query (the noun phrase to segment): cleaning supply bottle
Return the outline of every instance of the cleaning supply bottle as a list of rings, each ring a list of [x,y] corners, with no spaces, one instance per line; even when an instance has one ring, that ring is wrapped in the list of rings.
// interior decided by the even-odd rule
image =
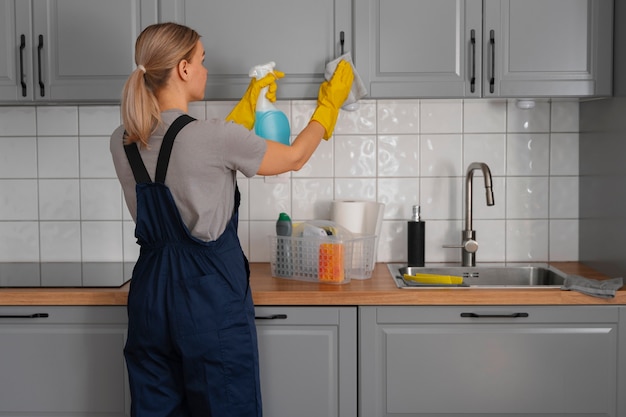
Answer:
[[[276,253],[276,275],[280,277],[291,277],[293,274],[293,257],[291,244],[292,224],[290,217],[287,213],[281,212],[276,223],[277,244]]]
[[[256,105],[255,120],[254,130],[257,135],[263,138],[276,141],[286,145],[290,145],[290,127],[288,119],[284,113],[276,108],[274,105],[266,96],[269,87],[264,87],[259,94]],[[275,62],[269,62],[262,65],[257,65],[250,70],[249,76],[257,79],[261,79],[274,70]]]
[[[412,208],[412,216],[407,225],[408,229],[407,237],[408,261],[408,266],[423,267],[425,263],[425,222],[420,219],[420,206],[414,205]]]

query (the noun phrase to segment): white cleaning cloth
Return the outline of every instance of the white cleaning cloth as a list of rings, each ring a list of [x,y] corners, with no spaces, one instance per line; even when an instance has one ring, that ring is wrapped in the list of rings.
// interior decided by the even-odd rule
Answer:
[[[342,55],[336,59],[327,63],[325,70],[325,79],[330,80],[338,64],[342,59],[345,60],[351,64],[353,70],[354,78],[350,94],[344,103],[342,107],[347,110],[351,109],[346,107],[356,102],[363,97],[367,95],[368,92],[364,83],[358,74],[352,60],[350,52],[349,52]]]

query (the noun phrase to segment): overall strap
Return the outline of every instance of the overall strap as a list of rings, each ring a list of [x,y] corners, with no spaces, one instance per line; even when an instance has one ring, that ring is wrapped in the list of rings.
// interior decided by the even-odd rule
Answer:
[[[136,142],[126,145],[124,145],[124,149],[135,179],[136,183],[140,184],[143,183],[151,183],[152,181],[146,168],[141,158],[138,147]],[[126,137],[126,131],[123,136]]]
[[[179,131],[189,123],[197,119],[183,113],[169,127],[163,139],[157,162],[155,178],[155,182],[160,183],[164,183],[168,167],[174,140]]]
[[[169,127],[164,137],[157,162],[156,175],[156,182],[164,183],[165,178],[173,145],[174,140],[179,131],[190,122],[196,119],[188,115],[184,114],[176,119]],[[140,155],[138,147],[136,143],[132,143],[128,145],[124,145],[124,149],[134,176],[136,183],[151,183],[152,181]]]

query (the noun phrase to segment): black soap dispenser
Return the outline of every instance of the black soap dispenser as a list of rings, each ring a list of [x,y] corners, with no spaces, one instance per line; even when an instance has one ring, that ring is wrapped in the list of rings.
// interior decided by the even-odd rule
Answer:
[[[423,267],[425,263],[425,222],[420,220],[420,206],[416,205],[412,207],[412,216],[407,225],[408,233],[407,232],[408,266]]]

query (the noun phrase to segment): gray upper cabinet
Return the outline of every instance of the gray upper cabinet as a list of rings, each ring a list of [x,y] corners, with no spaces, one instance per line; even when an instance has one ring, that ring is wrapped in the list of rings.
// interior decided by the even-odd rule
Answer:
[[[516,97],[561,96],[606,96],[612,94],[612,58],[613,0],[486,0],[484,11],[483,52],[484,96]]]
[[[555,97],[562,96],[602,96],[611,94],[613,1],[605,0],[365,0],[355,2],[355,63],[373,98]]]
[[[364,80],[371,96],[375,98],[438,97],[481,97],[482,0],[362,0],[355,3],[355,62],[360,75]]]
[[[195,29],[201,34],[206,53],[205,65],[209,73],[205,96],[207,100],[240,99],[250,81],[248,74],[251,67],[271,61],[277,62],[276,68],[286,73],[286,77],[279,82],[278,99],[293,99],[316,98],[320,84],[323,80],[325,64],[341,53],[341,32],[344,32],[344,52],[351,51],[352,39],[351,0],[300,0],[259,2],[251,0],[241,0],[216,3],[203,0],[161,0],[161,21],[174,21],[185,24]]]
[[[1,30],[2,38],[0,45],[0,102],[62,101],[119,101],[124,82],[134,67],[134,41],[144,27],[157,21],[157,0],[0,0],[0,7],[3,23]]]

